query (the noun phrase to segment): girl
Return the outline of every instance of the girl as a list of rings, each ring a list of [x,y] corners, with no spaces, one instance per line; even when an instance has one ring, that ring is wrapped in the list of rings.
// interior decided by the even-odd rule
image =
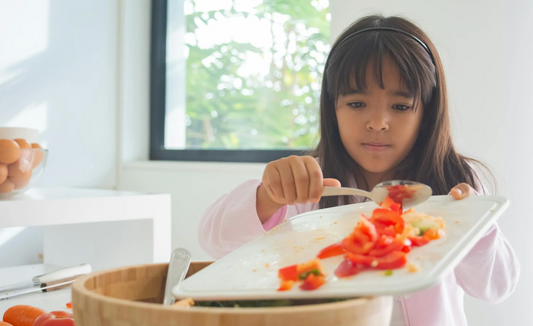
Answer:
[[[417,181],[430,185],[435,195],[451,194],[457,200],[485,191],[473,166],[478,162],[458,154],[455,150],[451,139],[446,86],[442,64],[433,44],[419,28],[405,19],[395,17],[371,16],[361,19],[346,29],[335,42],[326,62],[322,84],[320,107],[321,120],[320,124],[321,138],[315,151],[309,156],[293,156],[270,162],[266,167],[261,181],[253,180],[245,182],[210,206],[204,214],[199,227],[200,245],[215,258],[221,257],[279,224],[289,217],[312,210],[363,201],[362,197],[320,197],[324,186],[348,186],[370,190],[379,182],[395,179],[404,179]],[[427,326],[432,325],[450,326],[468,324],[462,305],[464,292],[480,300],[495,303],[501,302],[512,293],[518,281],[519,265],[515,254],[495,223],[456,268],[438,285],[410,296],[403,296],[394,301],[391,325]]]

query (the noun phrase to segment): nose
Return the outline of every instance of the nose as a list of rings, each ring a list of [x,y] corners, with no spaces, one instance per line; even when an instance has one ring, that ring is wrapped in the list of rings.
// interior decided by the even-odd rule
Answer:
[[[389,130],[389,126],[388,119],[386,114],[380,110],[375,110],[379,112],[373,112],[369,118],[366,125],[367,130],[372,131],[387,131]]]

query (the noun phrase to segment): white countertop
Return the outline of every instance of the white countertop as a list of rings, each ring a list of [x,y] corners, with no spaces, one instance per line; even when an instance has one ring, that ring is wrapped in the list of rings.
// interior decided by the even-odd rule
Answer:
[[[158,209],[160,204],[170,203],[170,194],[156,194],[99,189],[67,188],[31,188],[26,193],[6,199],[0,199],[0,210],[2,214],[0,221],[0,228],[71,224],[83,223],[143,219],[153,215],[153,211]]]
[[[35,293],[22,295],[5,300],[0,300],[0,317],[3,316],[4,312],[9,308],[16,305],[28,305],[37,307],[47,311],[60,310],[67,311],[71,311],[71,309],[67,309],[66,304],[71,301],[71,287],[45,293]],[[30,280],[32,277],[58,269],[58,266],[39,264],[31,265],[3,268],[0,269],[0,286],[8,285],[13,283]]]

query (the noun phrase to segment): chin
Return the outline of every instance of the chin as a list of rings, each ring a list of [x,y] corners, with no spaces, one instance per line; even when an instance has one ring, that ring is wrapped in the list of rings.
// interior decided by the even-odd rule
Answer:
[[[368,172],[372,173],[381,174],[385,173],[391,169],[391,166],[382,164],[373,164],[369,162],[363,162],[363,164],[359,163],[358,163],[362,168]]]

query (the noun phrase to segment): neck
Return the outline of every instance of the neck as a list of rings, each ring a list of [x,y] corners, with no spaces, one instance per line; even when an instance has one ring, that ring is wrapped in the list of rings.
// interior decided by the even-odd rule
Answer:
[[[393,176],[393,172],[376,173],[367,171],[360,167],[360,173],[357,173],[355,179],[358,188],[363,190],[370,191],[378,184],[382,182],[392,180]],[[366,186],[368,182],[368,187]]]

